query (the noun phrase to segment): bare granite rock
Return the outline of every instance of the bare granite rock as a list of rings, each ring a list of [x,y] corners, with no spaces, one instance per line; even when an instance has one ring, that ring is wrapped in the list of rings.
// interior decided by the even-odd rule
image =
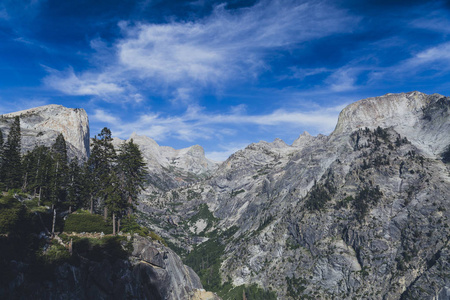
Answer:
[[[10,126],[15,116],[20,116],[22,139],[22,151],[26,152],[33,149],[37,145],[51,146],[55,141],[57,136],[62,133],[66,141],[69,157],[73,157],[77,156],[80,160],[86,160],[90,153],[89,138],[89,124],[88,117],[84,109],[77,109],[67,108],[60,105],[47,105],[44,106],[7,114],[0,116],[0,127],[5,137],[9,131]]]
[[[341,113],[335,131],[330,135],[313,137],[305,132],[290,146],[278,140],[272,143],[259,142],[233,154],[209,179],[176,189],[158,197],[157,202],[148,201],[142,206],[147,215],[154,219],[161,218],[161,227],[156,227],[158,233],[178,246],[188,249],[206,240],[192,238],[193,234],[203,237],[214,230],[221,232],[234,228],[232,238],[222,238],[225,247],[220,271],[223,283],[229,277],[235,286],[255,283],[263,288],[275,290],[280,299],[448,299],[449,289],[447,255],[449,248],[450,226],[450,168],[440,160],[440,154],[450,143],[450,98],[436,94],[428,95],[417,92],[412,92],[365,99],[349,105]],[[183,231],[185,225],[198,230]],[[166,218],[177,222],[167,223]],[[175,207],[171,211],[163,207]]]

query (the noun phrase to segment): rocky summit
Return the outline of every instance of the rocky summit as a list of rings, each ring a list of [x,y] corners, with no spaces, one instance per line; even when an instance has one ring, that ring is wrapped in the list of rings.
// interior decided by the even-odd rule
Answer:
[[[162,299],[206,299],[215,295],[204,292],[201,288],[216,292],[224,299],[450,299],[450,220],[450,166],[442,155],[450,151],[450,98],[437,94],[429,95],[418,92],[411,92],[364,99],[347,106],[341,113],[335,129],[330,135],[312,136],[305,131],[290,146],[280,140],[252,144],[230,156],[225,162],[219,164],[206,159],[202,147],[195,146],[181,150],[160,146],[151,138],[135,135],[131,137],[140,148],[148,167],[148,186],[140,197],[138,220],[162,237],[175,252],[160,245],[150,245],[142,238],[134,238],[134,253],[122,272],[119,265],[84,262],[81,267],[61,266],[60,272],[63,283],[90,276],[98,277],[98,287],[92,287],[94,295],[104,295],[116,285],[131,295],[153,299],[145,293],[150,291]],[[89,132],[84,111],[67,109],[54,105],[3,116],[0,123],[3,131],[13,115],[20,115],[23,131],[29,134],[23,143],[31,145],[31,135],[38,143],[61,131],[76,153],[89,155],[86,136]],[[113,274],[125,274],[120,278],[106,273],[100,276],[82,273],[96,268],[114,270]],[[151,285],[156,276],[163,286]],[[115,138],[115,148],[124,142]]]

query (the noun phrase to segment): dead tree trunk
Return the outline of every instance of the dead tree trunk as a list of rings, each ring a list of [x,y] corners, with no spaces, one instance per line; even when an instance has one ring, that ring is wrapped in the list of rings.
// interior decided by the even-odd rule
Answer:
[[[115,214],[113,211],[112,216],[113,230],[113,234],[115,237],[116,233],[116,225],[115,218]]]
[[[55,232],[56,215],[56,209],[53,209],[54,213],[53,216],[52,231],[52,236],[54,236]]]

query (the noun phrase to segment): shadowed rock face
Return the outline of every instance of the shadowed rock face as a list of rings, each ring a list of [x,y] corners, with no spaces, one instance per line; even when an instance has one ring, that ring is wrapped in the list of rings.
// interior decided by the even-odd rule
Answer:
[[[62,132],[67,144],[69,157],[73,158],[75,156],[84,161],[89,155],[89,126],[88,117],[84,109],[77,109],[67,108],[60,105],[49,105],[3,115],[0,118],[0,129],[6,137],[15,116],[20,116],[22,139],[22,151],[26,152],[33,149],[37,145],[51,146],[55,141],[57,136]]]
[[[277,141],[255,143],[234,154],[207,180],[163,194],[155,201],[148,200],[141,205],[152,219],[161,218],[158,233],[175,243],[188,249],[195,243],[203,243],[205,231],[224,230],[233,226],[238,228],[231,239],[227,239],[221,270],[222,279],[230,277],[235,285],[255,283],[277,291],[279,299],[300,299],[308,296],[314,299],[446,299],[450,286],[450,270],[448,264],[450,225],[450,168],[439,159],[441,153],[450,143],[450,97],[412,92],[365,99],[350,105],[342,111],[335,131],[330,135],[313,137],[305,133],[290,146]],[[205,204],[216,219],[205,214],[191,222],[192,217]],[[155,209],[158,207],[173,207],[173,210]],[[208,225],[199,227],[200,222]]]
[[[202,285],[198,277],[189,267],[185,266],[177,255],[168,248],[147,238],[133,236],[133,253],[126,259],[113,259],[106,257],[99,261],[95,261],[83,258],[76,264],[65,263],[55,268],[53,274],[46,274],[45,279],[33,282],[21,280],[21,272],[28,267],[24,265],[16,264],[17,279],[9,285],[10,291],[0,290],[0,296],[13,299],[124,299],[143,299],[156,300],[163,299],[178,300],[193,299],[194,295],[202,291]]]

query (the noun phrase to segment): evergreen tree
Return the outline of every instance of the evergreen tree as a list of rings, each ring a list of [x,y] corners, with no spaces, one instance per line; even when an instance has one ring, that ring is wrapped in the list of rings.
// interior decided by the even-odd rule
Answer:
[[[22,184],[22,176],[21,153],[21,141],[20,118],[16,116],[11,126],[10,131],[8,135],[7,141],[4,146],[4,156],[2,167],[2,171],[4,178],[4,182],[7,189],[12,189],[21,188]]]
[[[68,168],[66,141],[61,133],[60,133],[52,146],[51,150],[52,154],[53,166],[50,173],[51,175],[51,181],[49,185],[50,198],[53,205],[61,205],[66,201],[67,195]]]
[[[68,161],[67,151],[67,147],[66,142],[64,136],[60,133],[57,137],[54,144],[52,146],[52,151],[55,155],[59,159],[64,162],[67,163]]]
[[[81,168],[81,173],[80,180],[82,184],[81,195],[81,199],[86,199],[88,203],[86,203],[88,208],[92,215],[94,212],[94,208],[95,184],[94,171],[91,165],[90,166],[91,160],[90,158],[87,162],[85,162]]]
[[[98,136],[95,136],[92,142],[92,150],[88,162],[89,168],[92,175],[93,186],[92,195],[97,198],[104,209],[104,217],[107,218],[107,206],[105,203],[105,199],[107,195],[108,184],[111,182],[111,176],[116,157],[116,153],[112,143],[111,131],[105,127]],[[92,208],[93,203],[91,203]]]
[[[121,187],[119,179],[115,171],[112,171],[111,176],[109,176],[109,181],[105,189],[105,204],[112,215],[113,233],[115,235],[119,228],[116,226],[126,210],[127,206],[128,207],[126,199],[121,191]]]
[[[117,166],[118,172],[120,176],[122,188],[122,192],[127,200],[130,214],[134,204],[137,200],[137,197],[144,187],[145,179],[147,174],[146,165],[139,147],[131,140],[120,146],[120,154],[118,155]]]
[[[44,146],[36,146],[34,149],[26,154],[23,159],[24,174],[24,184],[25,190],[39,196],[39,202],[42,200],[50,200],[52,184],[54,180],[54,161],[50,149]]]
[[[77,157],[70,162],[68,170],[67,194],[67,198],[69,207],[69,212],[72,212],[72,209],[75,210],[82,207],[84,203],[83,202],[83,186],[82,169],[79,164]]]
[[[3,190],[3,174],[2,170],[3,160],[3,153],[4,143],[3,134],[1,130],[0,131],[0,191]]]

